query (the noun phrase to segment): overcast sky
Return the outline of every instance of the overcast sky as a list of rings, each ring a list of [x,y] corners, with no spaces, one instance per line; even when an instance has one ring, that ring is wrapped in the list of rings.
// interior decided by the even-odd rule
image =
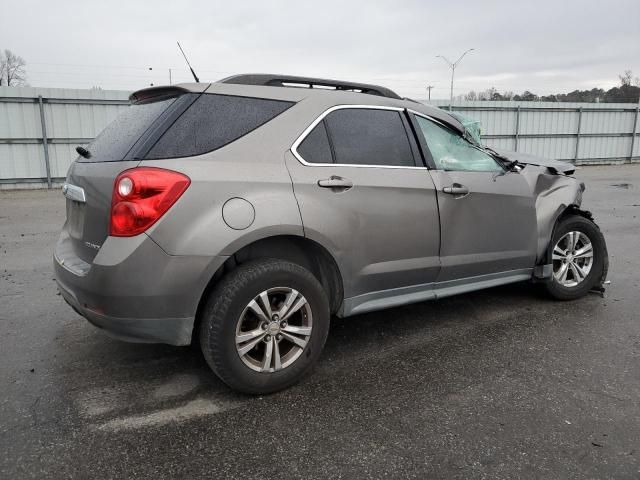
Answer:
[[[640,0],[611,0],[461,1],[267,1],[234,0],[122,2],[111,0],[97,2],[68,0],[36,2],[24,1],[3,2],[0,12],[0,49],[8,48],[26,59],[28,80],[32,86],[119,89],[130,90],[169,82],[169,67],[175,82],[191,79],[174,41],[180,40],[201,80],[212,81],[236,73],[283,73],[343,79],[383,84],[405,96],[426,98],[426,85],[433,85],[432,98],[448,98],[450,74],[448,66],[435,55],[444,55],[453,61],[468,48],[475,48],[461,63],[456,71],[455,94],[494,87],[519,93],[527,88],[541,95],[595,87],[608,88],[618,83],[617,74],[629,68],[640,77]]]

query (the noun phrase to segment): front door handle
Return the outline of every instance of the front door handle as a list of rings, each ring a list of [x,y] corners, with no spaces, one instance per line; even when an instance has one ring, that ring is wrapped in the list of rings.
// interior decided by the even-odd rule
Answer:
[[[446,187],[443,188],[443,192],[448,194],[455,195],[462,195],[462,196],[466,195],[470,192],[469,191],[468,187],[465,186],[458,183],[454,183],[453,185]]]
[[[317,181],[319,187],[326,188],[330,188],[335,191],[343,190],[347,190],[353,187],[353,183],[349,180],[342,177],[336,176],[331,176],[330,178]]]

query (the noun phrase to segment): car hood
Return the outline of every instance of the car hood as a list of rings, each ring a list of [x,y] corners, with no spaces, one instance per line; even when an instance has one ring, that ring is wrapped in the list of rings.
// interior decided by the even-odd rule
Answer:
[[[524,153],[492,148],[497,153],[501,156],[511,161],[516,161],[520,163],[545,167],[552,171],[554,173],[559,173],[567,175],[572,175],[575,171],[575,166],[569,162],[550,159]]]

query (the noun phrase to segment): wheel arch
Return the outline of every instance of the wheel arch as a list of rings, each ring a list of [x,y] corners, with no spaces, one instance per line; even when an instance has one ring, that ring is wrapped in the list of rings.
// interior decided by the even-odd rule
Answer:
[[[598,292],[602,294],[605,290],[604,287],[608,273],[609,265],[608,251],[605,238],[595,221],[593,215],[590,211],[582,209],[577,205],[569,205],[558,215],[554,223],[552,231],[545,254],[545,263],[551,265],[554,244],[553,240],[556,236],[557,229],[564,220],[569,217],[581,217],[588,221],[598,233],[600,237],[602,260],[602,273],[596,284],[592,287],[592,291]],[[551,272],[549,276],[553,274]]]
[[[556,233],[556,229],[563,219],[569,216],[574,215],[581,216],[595,223],[594,218],[591,212],[580,208],[577,204],[571,204],[559,209],[552,224],[552,227],[546,241],[546,245],[543,255],[537,265],[543,267],[550,264],[551,262],[553,243],[553,239]],[[542,276],[547,277],[547,274]]]
[[[263,258],[272,258],[291,261],[309,270],[318,280],[326,292],[332,314],[337,313],[342,305],[344,288],[343,287],[343,278],[337,263],[334,258],[324,246],[317,242],[306,237],[285,234],[265,237],[253,241],[241,247],[234,253],[215,271],[201,295],[197,309],[193,332],[197,332],[202,310],[210,293],[221,278],[238,266],[248,261]]]

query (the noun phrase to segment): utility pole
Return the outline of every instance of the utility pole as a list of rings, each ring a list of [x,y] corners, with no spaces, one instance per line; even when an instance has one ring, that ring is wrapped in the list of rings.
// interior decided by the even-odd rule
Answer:
[[[449,61],[447,58],[441,55],[438,55],[435,57],[440,58],[448,64],[451,69],[451,79],[450,94],[450,98],[449,111],[451,111],[453,102],[453,91],[454,81],[455,69],[466,54],[474,50],[476,50],[472,48],[466,51],[454,62]]]
[[[431,90],[435,87],[433,86],[429,85],[426,87],[428,91],[428,99],[430,102],[431,98]]]
[[[172,73],[171,68],[167,69],[169,70],[169,83],[171,86],[172,82]]]

